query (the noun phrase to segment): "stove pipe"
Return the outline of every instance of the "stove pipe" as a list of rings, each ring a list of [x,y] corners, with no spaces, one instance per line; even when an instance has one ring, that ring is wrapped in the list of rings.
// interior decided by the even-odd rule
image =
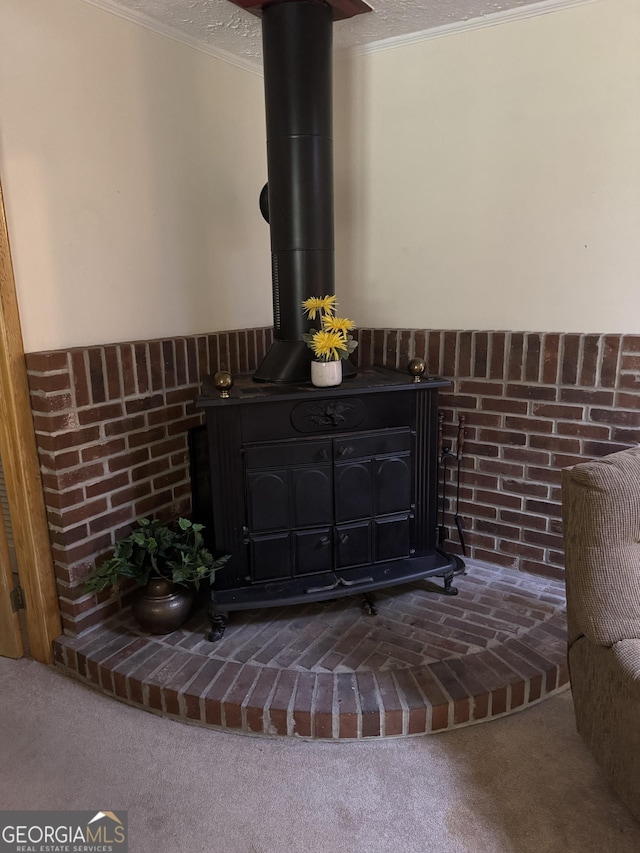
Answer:
[[[287,0],[266,5],[262,8],[262,27],[268,163],[268,214],[271,236],[274,342],[255,374],[254,380],[280,383],[305,381],[309,378],[312,353],[300,338],[310,325],[300,305],[305,298],[335,293],[332,122],[332,8],[321,0]]]

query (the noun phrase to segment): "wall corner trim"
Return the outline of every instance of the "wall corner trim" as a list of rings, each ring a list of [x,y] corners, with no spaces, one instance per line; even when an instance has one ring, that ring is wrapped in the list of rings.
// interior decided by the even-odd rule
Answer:
[[[355,56],[376,53],[408,46],[430,40],[442,38],[533,18],[583,5],[602,2],[600,0],[544,0],[540,2],[513,9],[502,10],[485,16],[438,26],[422,31],[393,37],[336,52],[345,56]]]

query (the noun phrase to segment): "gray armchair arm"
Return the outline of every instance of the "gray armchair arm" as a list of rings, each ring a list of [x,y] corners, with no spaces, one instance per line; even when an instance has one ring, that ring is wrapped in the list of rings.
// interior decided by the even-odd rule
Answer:
[[[635,684],[640,691],[640,639],[629,639],[620,641],[611,646],[624,681],[630,684]]]

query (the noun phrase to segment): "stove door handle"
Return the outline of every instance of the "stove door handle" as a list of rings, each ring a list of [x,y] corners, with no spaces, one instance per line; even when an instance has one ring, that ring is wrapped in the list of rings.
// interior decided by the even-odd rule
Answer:
[[[354,451],[354,447],[349,445],[344,446],[340,446],[338,450],[338,457],[343,458],[346,456],[351,455]]]
[[[330,591],[341,585],[345,587],[352,587],[373,582],[373,577],[368,577],[357,580],[350,581],[340,577],[331,584],[325,586],[308,588],[305,591],[306,594],[312,594],[321,592]]]
[[[338,578],[338,583],[346,587],[350,587],[373,582],[373,577],[368,577],[357,580],[350,581],[343,578]]]
[[[334,589],[340,585],[341,581],[340,579],[336,579],[334,583],[326,586],[308,588],[305,590],[305,594],[311,594],[323,592],[330,591]]]

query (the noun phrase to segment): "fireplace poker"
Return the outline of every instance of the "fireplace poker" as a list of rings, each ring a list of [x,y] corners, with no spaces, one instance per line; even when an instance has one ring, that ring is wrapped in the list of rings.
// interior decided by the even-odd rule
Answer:
[[[455,455],[450,448],[443,448],[443,433],[444,413],[438,412],[438,457],[439,463],[442,468],[442,483],[440,497],[441,502],[440,509],[440,523],[438,527],[438,543],[441,547],[447,537],[447,530],[445,522],[447,478],[447,461],[455,457],[457,465],[455,509],[454,518],[463,555],[467,556],[467,551],[464,536],[464,529],[463,520],[459,512],[460,498],[461,465],[463,454],[465,434],[466,415],[459,415]]]
[[[447,531],[445,523],[446,496],[447,480],[447,460],[453,456],[450,448],[443,448],[443,435],[444,413],[439,411],[438,416],[438,462],[442,469],[442,481],[440,497],[440,524],[438,527],[438,544],[442,546],[447,537]]]
[[[458,531],[459,539],[464,557],[467,553],[463,530],[463,520],[459,514],[460,494],[461,466],[465,436],[465,429],[466,415],[459,415],[458,428],[456,449],[457,467],[456,503],[454,519]]]
[[[444,526],[444,510],[446,469],[443,456],[443,431],[444,413],[439,411],[438,416],[437,447],[438,466],[442,469],[442,481],[438,483],[438,487],[440,506],[440,523],[438,526],[438,544],[442,545],[445,537]]]

